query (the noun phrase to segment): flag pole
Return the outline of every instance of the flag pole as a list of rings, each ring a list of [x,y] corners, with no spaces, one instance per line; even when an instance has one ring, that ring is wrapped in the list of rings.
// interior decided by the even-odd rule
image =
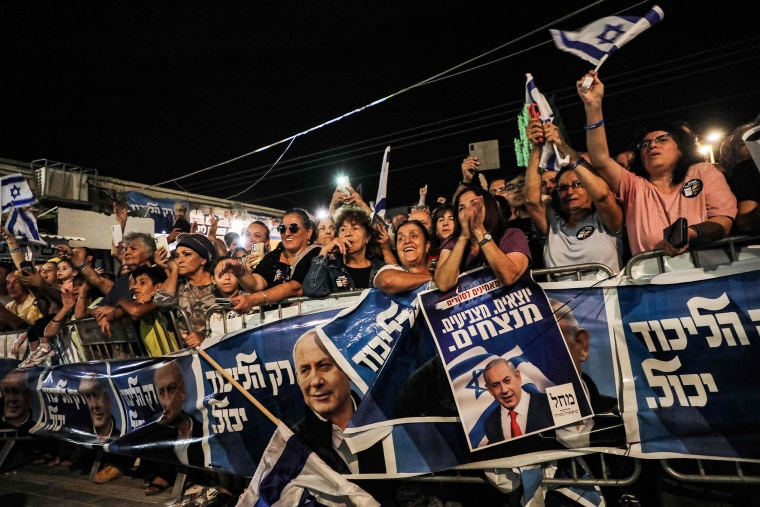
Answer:
[[[590,85],[591,86],[593,82],[593,78],[589,76],[585,78],[582,84],[582,88],[586,90],[590,89]],[[610,53],[606,54],[602,57],[597,65],[594,70],[597,72],[601,66],[607,59],[609,55],[609,54]]]
[[[279,426],[281,421],[276,417],[235,379],[204,350],[199,347],[195,349],[196,351],[228,381],[237,389],[272,422],[277,426]]]

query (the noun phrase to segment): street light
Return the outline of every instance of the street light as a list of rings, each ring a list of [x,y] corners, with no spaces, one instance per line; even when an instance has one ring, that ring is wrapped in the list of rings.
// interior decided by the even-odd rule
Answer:
[[[718,145],[716,144],[726,136],[722,131],[718,130],[712,130],[707,133],[705,137],[706,142],[699,145],[699,152],[704,156],[706,161],[708,160],[707,156],[709,155],[709,162],[715,164],[714,145]]]

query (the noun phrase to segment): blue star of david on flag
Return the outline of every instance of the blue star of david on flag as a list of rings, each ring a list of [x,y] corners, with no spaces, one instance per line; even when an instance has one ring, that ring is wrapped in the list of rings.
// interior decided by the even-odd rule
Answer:
[[[662,9],[655,5],[644,17],[626,16],[611,16],[602,18],[592,22],[575,32],[551,29],[550,32],[555,43],[559,49],[573,54],[590,62],[599,66],[605,61],[607,57],[642,32],[662,20],[664,16]]]

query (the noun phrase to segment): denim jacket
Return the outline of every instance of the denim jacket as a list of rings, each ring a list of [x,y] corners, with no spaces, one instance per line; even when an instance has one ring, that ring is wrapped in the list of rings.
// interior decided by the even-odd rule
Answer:
[[[303,283],[303,292],[306,297],[322,297],[334,292],[339,292],[373,287],[373,282],[376,272],[386,264],[382,258],[377,258],[371,259],[370,282],[370,287],[355,287],[355,284],[344,264],[342,256],[334,258],[318,255],[312,259],[310,268]],[[347,284],[338,285],[338,279],[344,279]]]

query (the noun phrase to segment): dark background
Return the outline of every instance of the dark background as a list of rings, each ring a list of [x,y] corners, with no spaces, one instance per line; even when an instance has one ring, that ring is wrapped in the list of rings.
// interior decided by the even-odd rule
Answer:
[[[300,205],[314,211],[328,205],[337,172],[345,172],[367,201],[375,199],[384,148],[391,145],[388,208],[416,203],[420,186],[429,184],[429,202],[451,193],[460,177],[459,165],[470,142],[499,139],[502,165],[515,163],[513,140],[518,135],[516,119],[524,104],[525,73],[532,73],[540,91],[550,99],[574,146],[584,149],[583,112],[574,84],[593,65],[554,46],[548,28],[576,30],[592,20],[615,14],[643,15],[656,3],[607,0],[596,2],[368,2],[352,1],[206,2],[197,4],[0,1],[0,112],[4,126],[0,142],[0,158],[29,162],[43,158],[96,170],[98,174],[282,209]],[[662,0],[665,19],[620,49],[599,70],[606,87],[605,114],[612,150],[620,150],[633,131],[648,120],[660,115],[686,120],[701,135],[714,126],[726,132],[760,114],[758,23],[745,2],[723,1],[705,9],[692,2]],[[384,98],[388,100],[312,131],[317,126]],[[302,132],[291,145],[282,141]]]

